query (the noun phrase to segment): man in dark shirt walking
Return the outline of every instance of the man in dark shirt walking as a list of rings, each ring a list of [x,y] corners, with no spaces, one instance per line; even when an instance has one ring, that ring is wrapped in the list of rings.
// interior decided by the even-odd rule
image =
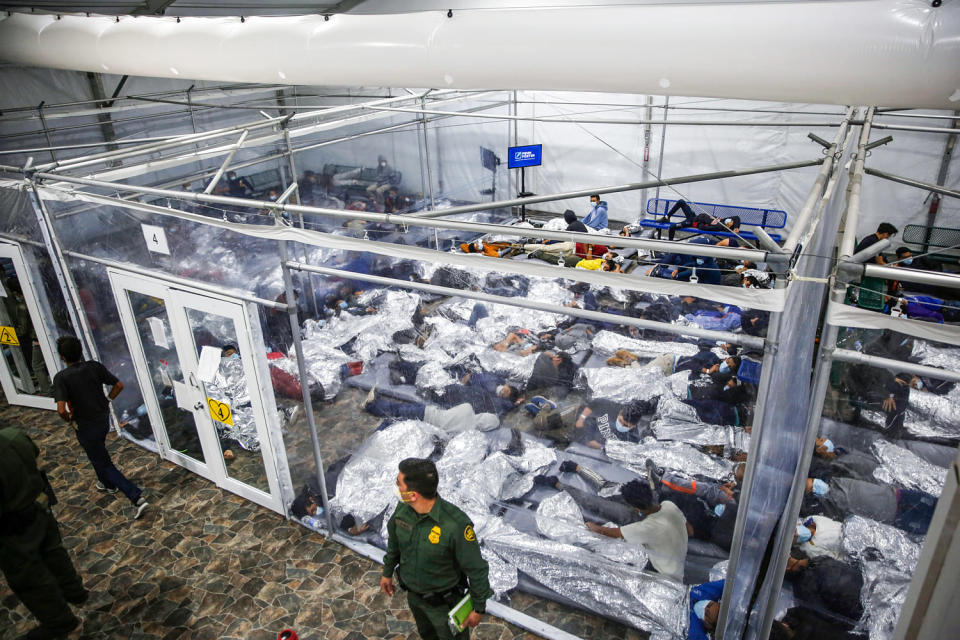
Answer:
[[[56,374],[53,381],[54,395],[59,415],[67,422],[73,421],[77,439],[91,463],[98,478],[97,489],[111,494],[121,490],[135,507],[134,519],[140,518],[148,505],[140,489],[126,478],[116,467],[111,460],[105,444],[106,435],[109,431],[109,400],[113,400],[123,389],[123,384],[98,361],[83,361],[81,344],[74,336],[63,336],[57,342],[58,352],[68,367]],[[105,398],[102,385],[110,385],[111,389]]]

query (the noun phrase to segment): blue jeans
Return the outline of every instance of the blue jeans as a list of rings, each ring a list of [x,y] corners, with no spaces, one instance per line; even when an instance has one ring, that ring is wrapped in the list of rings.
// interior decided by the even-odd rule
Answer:
[[[109,489],[116,488],[120,489],[135,506],[141,495],[141,490],[124,476],[113,463],[105,446],[105,439],[109,429],[108,424],[100,426],[81,426],[76,432],[77,440],[85,452],[100,482]]]
[[[404,419],[412,419],[423,420],[425,405],[420,403],[415,403],[401,402],[382,397],[378,397],[366,406],[366,411],[375,416],[382,417],[394,417]]]

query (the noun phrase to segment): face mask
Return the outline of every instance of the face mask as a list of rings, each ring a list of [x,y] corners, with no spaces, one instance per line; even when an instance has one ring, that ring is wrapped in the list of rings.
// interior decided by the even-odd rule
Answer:
[[[696,260],[696,264],[698,265],[702,265],[704,264],[704,260],[700,258],[697,258]]]
[[[235,353],[234,353],[226,357],[229,360],[239,360],[240,358],[239,354]]]
[[[498,396],[502,396],[502,393],[506,385],[500,385],[496,387],[496,393]]]
[[[912,264],[913,260],[913,257],[902,260],[901,263],[904,265],[908,265]]]
[[[714,512],[717,517],[721,517],[723,514],[725,510],[725,505],[723,504],[717,504],[714,508]]]
[[[812,537],[812,532],[806,527],[800,524],[798,524],[796,528],[797,542],[802,544],[808,542]]]
[[[829,492],[829,488],[826,482],[822,480],[818,479],[814,479],[812,489],[815,496],[821,497],[825,496]]]
[[[616,430],[621,433],[626,433],[630,431],[630,427],[621,422],[619,416],[616,421],[615,426]]]
[[[348,308],[348,303],[345,301],[340,301],[339,306],[339,308],[343,310]]]
[[[916,383],[916,389],[918,390],[922,390],[924,386],[922,380],[918,379]]]
[[[730,368],[728,364],[724,361],[725,362],[720,363],[718,371],[722,374],[727,374],[730,372]]]
[[[413,501],[413,495],[415,492],[406,491],[408,492],[401,492],[398,487],[395,487],[395,494],[400,501],[405,503],[409,503]]]
[[[828,453],[833,453],[835,449],[834,442],[833,444],[831,440],[828,439],[823,442],[823,446]]]
[[[747,289],[751,288],[749,287],[751,286],[747,283],[745,281],[742,285],[742,288]]]
[[[693,609],[695,614],[700,620],[704,620],[706,608],[710,601],[706,600],[701,600],[694,604]]]

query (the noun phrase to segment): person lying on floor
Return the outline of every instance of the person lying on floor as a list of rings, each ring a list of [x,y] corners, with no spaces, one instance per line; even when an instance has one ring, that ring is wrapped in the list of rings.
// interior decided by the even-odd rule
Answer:
[[[854,420],[859,423],[862,410],[882,411],[884,415],[883,431],[891,438],[899,438],[903,436],[905,418],[908,407],[911,389],[925,392],[929,392],[920,377],[907,372],[893,374],[885,369],[880,369],[862,364],[855,364],[849,368],[845,383],[850,394],[851,403],[854,408]]]
[[[857,565],[825,556],[810,558],[800,549],[793,549],[788,560],[784,579],[792,585],[794,596],[806,603],[827,609],[839,615],[858,622],[863,614],[863,607],[860,601],[860,595],[863,585],[862,571]]]
[[[573,385],[577,372],[577,367],[569,354],[555,349],[551,349],[540,353],[534,363],[533,369],[526,385],[527,390],[545,390],[550,393],[566,393]]]
[[[618,440],[630,442],[640,442],[645,435],[650,435],[647,429],[639,427],[643,415],[653,413],[655,405],[642,400],[636,400],[625,404],[600,398],[581,405],[575,410],[562,410],[542,408],[534,419],[534,424],[537,429],[551,431],[569,426],[569,422],[573,423],[573,439],[595,449],[601,449],[608,440]]]
[[[545,331],[535,334],[527,329],[519,328],[510,331],[504,339],[492,345],[493,349],[501,352],[514,351],[520,355],[525,356],[539,350],[549,349],[552,345],[555,332],[554,330]]]
[[[497,416],[491,413],[476,413],[468,402],[445,409],[432,405],[394,400],[377,393],[376,386],[370,390],[363,403],[362,408],[376,417],[422,420],[440,428],[449,433],[475,428],[482,431],[489,431],[499,427],[500,422]]]
[[[801,507],[801,515],[824,514],[833,519],[840,520],[851,514],[857,515],[891,525],[912,534],[926,534],[937,502],[937,497],[919,490],[898,488],[850,478],[834,477],[827,481],[817,478],[807,478],[804,500]]]
[[[612,253],[605,253],[603,258],[584,258],[576,262],[575,267],[580,269],[589,270],[597,270],[613,272],[621,272],[621,266],[614,258]]]
[[[872,480],[874,471],[880,464],[873,455],[856,450],[850,450],[835,445],[831,439],[823,437],[816,438],[815,448],[809,471],[809,476],[822,479],[826,481],[834,477],[849,477],[864,480]]]
[[[711,375],[711,381],[706,384],[691,384],[688,390],[689,397],[681,401],[695,409],[699,419],[710,424],[729,426],[740,426],[744,425],[750,402],[753,396],[746,386],[735,376],[731,376],[725,379],[718,372]]]
[[[704,329],[722,331],[734,331],[741,328],[742,320],[741,309],[733,305],[725,305],[723,311],[719,313],[699,311],[695,314],[687,314],[683,317],[693,324],[698,326]]]
[[[444,408],[451,408],[464,403],[468,403],[476,413],[490,413],[500,416],[512,410],[524,400],[519,388],[506,383],[503,377],[493,373],[485,372],[479,372],[466,375],[459,383],[448,384],[440,392],[434,392],[436,402]]]

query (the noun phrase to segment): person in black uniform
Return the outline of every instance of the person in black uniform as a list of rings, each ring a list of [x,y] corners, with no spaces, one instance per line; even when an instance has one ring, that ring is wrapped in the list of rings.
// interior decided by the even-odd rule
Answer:
[[[73,422],[77,439],[87,456],[98,478],[96,489],[110,493],[123,492],[135,507],[134,519],[141,517],[148,504],[142,496],[142,491],[122,474],[113,463],[105,446],[106,435],[109,431],[109,401],[114,399],[124,388],[122,383],[98,361],[82,361],[82,350],[79,340],[72,336],[64,336],[57,340],[58,353],[68,366],[54,377],[53,384],[58,413],[65,422]],[[105,398],[103,392],[103,385],[110,385],[111,389]]]
[[[66,603],[81,604],[87,600],[88,593],[63,545],[57,522],[49,508],[49,498],[44,489],[46,483],[37,465],[38,448],[26,434],[15,428],[10,427],[0,430],[0,567],[11,589],[41,624],[27,633],[21,640],[40,640],[64,638],[80,623]]]
[[[421,636],[426,640],[466,640],[469,636],[469,629],[479,624],[487,601],[493,594],[488,581],[488,564],[482,557],[472,522],[462,510],[437,495],[438,477],[435,465],[427,459],[409,458],[400,462],[397,483],[401,501],[388,522],[388,540],[380,586],[382,591],[391,597],[395,592],[393,577],[395,570],[401,588],[407,591],[409,604]],[[447,623],[448,613],[469,590],[474,609],[466,620],[464,629],[454,636]]]

